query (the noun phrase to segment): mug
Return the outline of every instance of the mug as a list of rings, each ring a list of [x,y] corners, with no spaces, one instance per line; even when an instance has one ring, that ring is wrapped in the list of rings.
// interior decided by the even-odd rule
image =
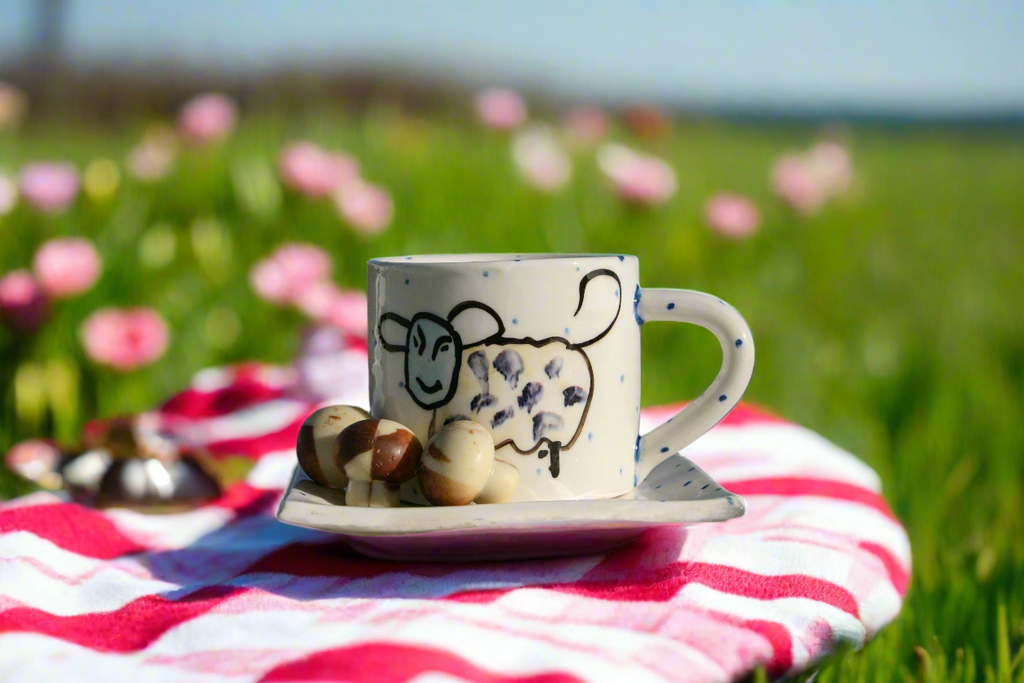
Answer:
[[[754,365],[754,345],[748,325],[737,311],[716,296],[689,290],[640,288],[638,258],[626,255],[554,254],[454,254],[381,258],[368,261],[368,343],[371,415],[405,424],[425,445],[431,436],[452,420],[471,419],[488,428],[495,442],[495,458],[513,464],[521,474],[513,501],[613,498],[627,494],[658,464],[692,442],[717,423],[736,405],[748,385]],[[723,347],[722,368],[709,388],[666,423],[644,435],[638,435],[641,393],[641,326],[648,321],[674,321],[701,325],[714,333]],[[403,486],[403,499],[423,503],[414,481]]]

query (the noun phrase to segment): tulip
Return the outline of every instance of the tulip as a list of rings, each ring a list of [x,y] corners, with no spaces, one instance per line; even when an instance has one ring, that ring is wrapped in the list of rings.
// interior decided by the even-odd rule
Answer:
[[[209,93],[194,98],[185,103],[180,112],[178,119],[178,131],[185,141],[195,146],[200,147],[221,141],[230,135],[234,128],[237,120],[237,109],[233,100],[221,93]]]
[[[359,177],[360,170],[358,162],[352,157],[344,153],[329,153],[310,142],[298,142],[285,147],[279,158],[279,167],[282,179],[285,185],[307,196],[315,198],[328,197],[338,190],[342,185]]]
[[[32,333],[41,327],[48,313],[48,306],[46,296],[28,270],[15,270],[0,278],[0,320],[14,331],[24,333]]]
[[[378,233],[387,228],[392,219],[394,210],[391,197],[385,189],[359,179],[357,179],[343,185],[334,195],[334,200],[339,213],[348,224],[359,232],[368,235]]]
[[[56,213],[66,210],[75,200],[78,194],[80,182],[77,170],[69,163],[34,162],[22,169],[20,181],[20,192],[25,201],[39,211],[45,213]]]
[[[740,239],[749,236],[757,230],[760,224],[760,213],[755,203],[747,197],[735,194],[723,192],[713,195],[708,201],[705,207],[705,214],[707,222],[716,233],[729,238]]]
[[[169,332],[166,324],[158,312],[150,308],[139,307],[125,309],[107,308],[96,311],[84,321],[80,330],[80,337],[86,356],[96,363],[109,366],[121,372],[127,372],[152,363],[162,357],[169,343]]]
[[[474,105],[478,119],[485,127],[495,130],[511,130],[523,124],[527,117],[527,109],[522,97],[516,92],[510,89],[502,88],[489,88],[478,93],[474,100]]]
[[[661,204],[669,200],[674,194],[677,188],[676,172],[665,162],[659,158],[639,153],[618,144],[607,144],[598,152],[598,164],[600,169],[612,183],[616,190],[623,199],[636,205],[649,206]]]
[[[541,191],[555,191],[566,185],[572,176],[572,167],[570,157],[557,143],[551,130],[545,127],[535,126],[515,136],[512,145],[512,155],[519,173],[528,184]]]
[[[98,279],[101,271],[101,259],[92,242],[83,237],[54,238],[42,245],[37,251],[33,259],[33,270],[38,283],[47,295],[54,298],[69,298],[80,294],[91,289]]]

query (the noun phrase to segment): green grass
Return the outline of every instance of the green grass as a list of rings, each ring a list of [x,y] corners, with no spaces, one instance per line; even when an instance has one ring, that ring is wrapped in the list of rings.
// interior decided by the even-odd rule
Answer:
[[[286,361],[293,352],[302,322],[297,314],[275,309],[253,296],[244,277],[251,264],[285,238],[314,241],[332,251],[340,283],[364,287],[365,259],[378,255],[440,251],[585,251],[637,253],[645,285],[695,288],[716,293],[742,310],[754,331],[759,361],[747,397],[814,429],[868,461],[882,476],[892,508],[909,530],[914,552],[914,576],[903,615],[864,651],[835,657],[823,666],[820,681],[918,680],[956,683],[1024,681],[1024,305],[1024,131],[853,129],[850,141],[859,177],[856,189],[815,217],[800,220],[771,198],[766,168],[778,153],[810,143],[814,130],[740,126],[708,121],[690,122],[648,148],[669,158],[679,172],[680,192],[667,206],[647,212],[625,208],[606,189],[589,154],[579,156],[572,189],[550,198],[523,187],[511,167],[506,143],[455,118],[412,120],[381,108],[356,119],[330,110],[298,118],[254,114],[224,149],[186,155],[172,179],[150,188],[126,180],[110,202],[81,201],[72,213],[45,219],[22,209],[0,221],[0,269],[23,266],[48,235],[83,233],[96,240],[108,265],[97,289],[58,308],[51,324],[30,344],[0,332],[0,448],[29,435],[49,433],[71,440],[85,418],[148,407],[180,386],[200,367],[246,358]],[[304,136],[355,152],[369,177],[393,190],[397,217],[391,230],[377,239],[360,239],[338,222],[329,206],[274,193],[272,161],[281,142]],[[94,368],[83,358],[74,332],[83,317],[96,306],[140,304],[155,305],[170,321],[175,338],[167,357],[152,367],[126,377]],[[717,370],[720,352],[708,332],[653,324],[644,331],[644,404],[681,400],[699,394]],[[15,168],[30,157],[68,158],[81,164],[99,155],[120,159],[139,131],[86,130],[55,120],[0,139],[0,166]],[[702,201],[719,188],[747,193],[760,202],[766,219],[758,235],[737,245],[717,238],[701,223]],[[138,263],[139,241],[153,240],[154,225],[177,236],[174,260],[158,269]],[[0,497],[24,489],[0,472]],[[236,339],[230,332],[233,314],[242,323]]]

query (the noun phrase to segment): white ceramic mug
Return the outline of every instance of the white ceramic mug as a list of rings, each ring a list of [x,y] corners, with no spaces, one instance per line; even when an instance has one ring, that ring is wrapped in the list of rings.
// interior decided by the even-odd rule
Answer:
[[[637,257],[620,255],[496,254],[396,256],[368,262],[369,355],[371,414],[407,425],[424,443],[449,420],[469,418],[486,426],[496,442],[495,457],[517,466],[521,477],[513,501],[609,498],[629,493],[658,463],[685,447],[721,420],[737,404],[750,379],[754,363],[754,345],[748,325],[734,308],[714,296],[690,290],[640,288]],[[645,435],[638,436],[641,389],[641,325],[649,321],[691,322],[711,330],[722,344],[723,366],[710,387],[669,421]],[[403,489],[404,498],[418,500],[414,483]]]

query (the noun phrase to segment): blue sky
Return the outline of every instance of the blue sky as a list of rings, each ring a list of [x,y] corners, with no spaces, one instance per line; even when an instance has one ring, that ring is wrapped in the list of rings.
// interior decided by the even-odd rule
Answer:
[[[375,64],[452,75],[472,83],[501,82],[599,100],[653,99],[707,106],[847,109],[924,114],[1006,112],[1024,114],[1024,1],[864,0],[801,1],[713,0],[613,1],[603,0],[408,1],[279,0],[71,0],[66,42],[77,61],[149,61],[168,57],[201,66],[214,64],[242,70],[282,62],[336,61]],[[0,6],[0,60],[25,44],[31,35],[32,0],[3,0]]]

